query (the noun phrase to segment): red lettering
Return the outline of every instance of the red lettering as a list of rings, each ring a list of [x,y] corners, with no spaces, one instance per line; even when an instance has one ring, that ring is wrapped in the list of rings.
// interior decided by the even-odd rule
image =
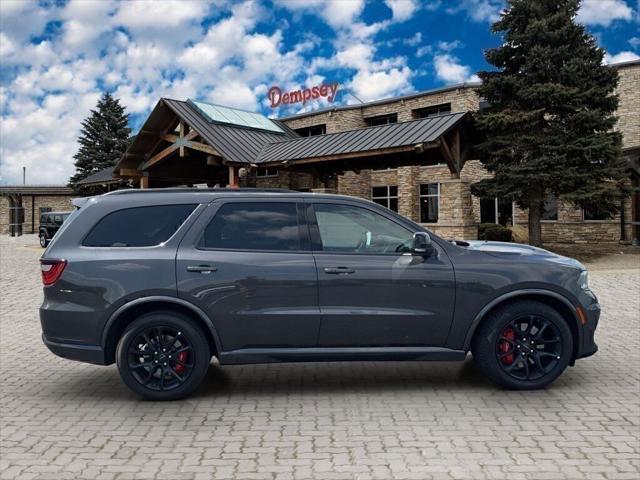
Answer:
[[[306,87],[301,89],[283,93],[278,86],[272,86],[268,91],[267,96],[270,102],[272,109],[280,105],[298,103],[306,104],[307,101],[314,100],[323,97],[327,98],[327,102],[334,102],[336,98],[339,87],[338,83],[324,84],[316,86],[310,88]]]
[[[271,108],[274,108],[278,106],[281,102],[281,92],[280,88],[276,86],[273,86],[269,89],[268,94],[268,100],[269,98],[271,104]]]

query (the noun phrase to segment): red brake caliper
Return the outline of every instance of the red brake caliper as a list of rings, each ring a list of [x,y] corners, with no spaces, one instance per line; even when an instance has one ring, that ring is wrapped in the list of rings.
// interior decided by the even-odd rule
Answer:
[[[179,353],[178,354],[176,358],[181,362],[186,363],[188,356],[188,352],[184,351]],[[185,366],[179,363],[176,363],[175,368],[176,373],[180,374],[184,372],[185,368]]]
[[[499,348],[500,352],[505,353],[509,352],[511,344],[506,340],[514,341],[515,337],[515,331],[511,328],[506,328],[501,336],[505,338],[500,341]],[[510,365],[514,360],[514,356],[512,352],[502,358],[503,363]]]

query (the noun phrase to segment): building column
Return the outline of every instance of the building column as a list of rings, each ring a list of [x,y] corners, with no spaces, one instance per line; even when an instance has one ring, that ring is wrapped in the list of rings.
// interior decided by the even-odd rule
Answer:
[[[139,188],[141,189],[145,189],[149,188],[149,179],[148,172],[145,172],[140,178]]]
[[[397,168],[398,196],[398,213],[416,222],[419,222],[419,184],[416,182],[419,174],[419,166],[411,165]]]

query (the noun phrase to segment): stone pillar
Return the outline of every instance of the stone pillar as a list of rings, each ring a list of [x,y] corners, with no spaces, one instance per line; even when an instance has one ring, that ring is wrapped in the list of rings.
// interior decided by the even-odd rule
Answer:
[[[397,171],[398,191],[398,213],[414,221],[419,222],[419,185],[416,181],[419,174],[419,166],[412,166],[406,166],[398,167]]]
[[[370,170],[363,170],[358,174],[352,171],[345,172],[345,174],[338,177],[338,190],[340,194],[354,196],[366,199],[371,199],[371,174]]]

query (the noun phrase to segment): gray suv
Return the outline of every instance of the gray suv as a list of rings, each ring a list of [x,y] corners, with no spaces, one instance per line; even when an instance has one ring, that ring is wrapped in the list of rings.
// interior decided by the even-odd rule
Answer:
[[[53,353],[66,358],[103,365],[116,362],[123,381],[137,394],[153,400],[179,399],[193,392],[203,379],[214,355],[222,365],[306,361],[421,360],[462,361],[470,351],[479,369],[498,385],[512,389],[534,389],[546,386],[577,360],[597,352],[594,336],[601,308],[589,287],[585,268],[578,262],[531,246],[491,242],[449,242],[427,232],[423,227],[375,203],[351,197],[268,190],[233,189],[154,189],[119,191],[74,201],[76,208],[41,257],[44,298],[40,313],[44,342]]]

